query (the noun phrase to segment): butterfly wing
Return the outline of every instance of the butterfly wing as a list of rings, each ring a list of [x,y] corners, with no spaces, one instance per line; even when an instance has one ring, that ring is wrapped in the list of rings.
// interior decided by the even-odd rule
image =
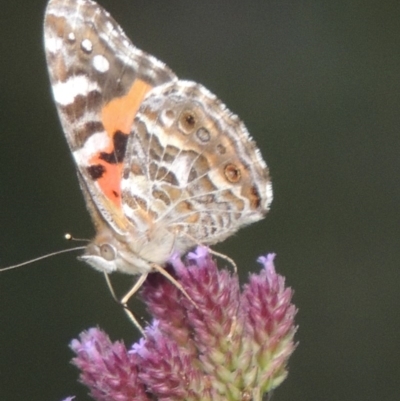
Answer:
[[[259,152],[240,119],[231,113],[218,99],[202,86],[191,82],[179,81],[162,85],[149,92],[137,113],[128,143],[121,188],[124,213],[134,226],[145,231],[149,226],[145,219],[150,215],[156,232],[166,228],[175,235],[175,248],[182,252],[199,243],[212,244],[221,241],[235,232],[241,227],[264,217],[272,200],[272,189],[268,169]]]
[[[117,232],[125,232],[128,223],[121,209],[121,177],[126,145],[134,118],[145,96],[152,88],[164,83],[177,80],[174,73],[162,63],[135,47],[126,36],[120,27],[107,12],[94,2],[89,0],[50,0],[45,13],[44,34],[46,57],[54,98],[63,129],[75,161],[81,186],[94,221],[99,226],[104,219]]]

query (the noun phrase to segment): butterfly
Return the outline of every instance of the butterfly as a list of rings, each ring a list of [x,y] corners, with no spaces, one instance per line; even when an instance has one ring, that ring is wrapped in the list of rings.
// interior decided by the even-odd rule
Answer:
[[[174,252],[183,254],[198,244],[211,245],[222,241],[236,232],[242,227],[264,218],[272,200],[272,187],[268,169],[259,150],[244,125],[214,94],[198,83],[181,80],[163,63],[134,46],[108,12],[92,0],[49,0],[45,14],[44,39],[47,64],[54,98],[61,124],[75,162],[80,185],[97,234],[86,248],[82,259],[94,268],[107,274],[116,271],[142,276],[142,282],[148,273],[160,270]]]

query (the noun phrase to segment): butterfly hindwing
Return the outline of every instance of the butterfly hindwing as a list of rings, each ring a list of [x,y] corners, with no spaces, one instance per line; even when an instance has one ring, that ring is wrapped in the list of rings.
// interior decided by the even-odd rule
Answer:
[[[214,244],[233,234],[241,227],[263,218],[269,207],[272,198],[268,170],[264,161],[242,122],[220,101],[203,86],[190,81],[177,81],[159,86],[149,93],[138,111],[127,146],[122,183],[122,200],[124,213],[136,228],[148,229],[150,220],[156,229],[166,229],[175,234],[177,250],[187,249],[199,243]]]

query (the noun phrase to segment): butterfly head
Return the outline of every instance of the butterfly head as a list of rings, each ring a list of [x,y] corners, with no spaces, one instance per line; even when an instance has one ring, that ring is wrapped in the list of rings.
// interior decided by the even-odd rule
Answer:
[[[154,263],[159,264],[163,264],[168,260],[174,249],[175,239],[175,235],[171,233],[159,226],[142,234],[135,232],[127,232],[123,235],[116,235],[109,227],[104,226],[98,233],[92,242],[86,247],[85,252],[79,259],[86,262],[97,270],[107,273],[111,273],[117,271],[133,275],[146,273],[151,271]]]
[[[108,228],[103,228],[91,243],[86,247],[85,252],[79,259],[84,261],[97,270],[107,273],[111,273],[115,271],[124,272],[130,274],[140,274],[151,270],[151,263],[132,250],[129,245],[128,238],[123,237],[119,238]]]

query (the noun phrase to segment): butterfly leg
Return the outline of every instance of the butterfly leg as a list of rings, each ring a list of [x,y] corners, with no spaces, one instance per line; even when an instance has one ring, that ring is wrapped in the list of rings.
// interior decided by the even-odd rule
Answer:
[[[138,279],[132,287],[128,292],[121,300],[120,302],[124,305],[126,306],[129,300],[140,288],[142,286],[148,275],[148,273],[144,273],[140,275]]]
[[[214,255],[220,258],[225,260],[232,265],[233,269],[234,269],[234,273],[237,273],[238,269],[237,270],[237,266],[233,259],[226,255],[222,253],[220,253],[209,248],[209,252]]]
[[[192,304],[196,309],[199,309],[197,305],[183,287],[177,280],[175,280],[162,266],[155,264],[150,265],[158,272],[161,274],[177,288]]]
[[[121,299],[120,301],[116,295],[111,282],[108,274],[104,273],[105,278],[107,285],[114,300],[123,307],[125,312],[130,320],[136,327],[141,333],[145,337],[146,337],[145,333],[142,327],[133,313],[129,309],[127,303],[132,296],[138,291],[143,284],[147,277],[148,273],[145,273],[139,276],[138,280],[135,283],[125,296]]]
[[[236,272],[238,271],[237,266],[233,259],[226,255],[213,250],[210,248],[208,248],[209,252],[214,255],[220,258],[225,260],[232,265],[233,269],[234,269],[234,273],[238,273]],[[192,236],[191,235],[186,233],[181,233],[190,239],[196,244],[199,246],[205,246],[202,244],[198,241]]]

